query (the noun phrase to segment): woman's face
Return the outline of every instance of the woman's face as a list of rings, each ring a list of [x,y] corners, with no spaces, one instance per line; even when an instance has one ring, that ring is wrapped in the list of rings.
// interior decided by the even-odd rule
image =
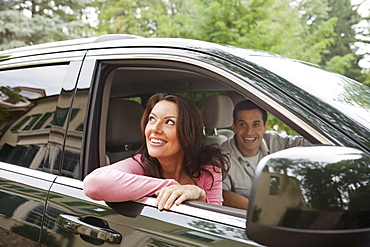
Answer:
[[[149,155],[158,159],[161,163],[167,159],[183,160],[184,153],[181,147],[177,134],[178,109],[177,105],[173,102],[162,100],[156,104],[149,115],[148,122],[146,126],[145,131],[146,142],[148,150]]]

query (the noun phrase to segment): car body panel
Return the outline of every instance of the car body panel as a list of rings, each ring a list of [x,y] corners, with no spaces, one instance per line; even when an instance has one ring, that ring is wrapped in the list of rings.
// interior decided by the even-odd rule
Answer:
[[[113,246],[90,236],[98,227],[101,235],[113,233],[122,236],[118,246],[260,246],[245,235],[246,211],[199,202],[186,202],[169,210],[159,211],[155,205],[155,198],[149,196],[134,202],[109,203],[91,200],[83,194],[82,179],[95,168],[109,164],[106,155],[106,122],[109,98],[146,96],[158,90],[179,93],[183,87],[186,92],[208,91],[223,92],[232,92],[251,99],[315,144],[336,145],[356,148],[370,154],[369,106],[370,98],[369,90],[356,82],[302,62],[263,52],[223,46],[201,41],[182,39],[143,38],[117,35],[39,45],[0,52],[0,73],[21,70],[58,65],[67,67],[67,75],[53,83],[52,74],[49,85],[55,88],[46,94],[45,99],[34,99],[31,110],[40,109],[43,102],[52,105],[54,117],[48,128],[40,130],[27,129],[24,125],[17,130],[8,130],[17,123],[11,123],[0,141],[11,137],[12,144],[43,145],[44,150],[29,169],[10,164],[6,151],[0,154],[7,158],[0,163],[0,198],[11,198],[15,202],[9,204],[0,214],[2,218],[0,232],[12,232],[28,245],[67,246]],[[338,91],[328,93],[320,92],[320,80],[332,80],[331,87],[338,87]],[[301,81],[299,69],[303,69],[311,72]],[[313,76],[314,83],[310,84],[309,74],[316,73],[321,76]],[[67,220],[76,220],[78,230],[73,230],[73,222]],[[159,87],[155,80],[163,80],[163,86]],[[37,223],[31,222],[29,215],[38,220]],[[351,112],[355,108],[361,108],[360,112]],[[171,76],[176,77],[177,81],[171,81]],[[122,75],[121,81],[115,77]],[[26,116],[30,111],[22,111]],[[0,205],[6,203],[1,199]]]
[[[276,241],[285,246],[367,246],[370,240],[369,227],[370,222],[369,211],[370,201],[368,195],[369,191],[370,155],[353,148],[333,146],[311,146],[307,147],[297,147],[276,152],[262,159],[256,173],[252,194],[253,199],[250,203],[253,209],[249,210],[247,231],[248,235],[260,243],[269,246],[274,246]],[[277,236],[274,240],[265,238],[265,233]],[[289,239],[295,238],[294,242]]]
[[[0,182],[1,206],[0,221],[2,232],[1,238],[4,243],[16,246],[38,246],[42,226],[43,216],[43,212],[46,201],[48,191],[52,183],[57,175],[48,174],[43,172],[0,162]]]
[[[132,246],[137,245],[144,246],[150,243],[159,245],[160,243],[175,246],[207,246],[211,244],[213,246],[223,246],[230,244],[233,246],[259,246],[247,238],[244,231],[245,219],[233,216],[229,216],[211,211],[193,208],[185,204],[168,211],[159,211],[154,204],[154,198],[147,197],[137,202],[107,203],[94,201],[86,197],[83,193],[82,182],[73,179],[58,177],[50,190],[47,213],[50,208],[58,209],[64,214],[81,217],[94,217],[99,220],[108,222],[109,228],[122,234],[122,240],[119,246]],[[58,228],[53,230],[49,233],[56,237],[62,246],[89,246],[81,239],[79,235],[74,235],[63,229]],[[198,213],[193,211],[198,209]],[[239,225],[237,228],[233,225]]]
[[[5,236],[11,236],[14,245],[21,246],[35,245],[39,242],[48,246],[57,246],[55,240],[48,233],[48,228],[53,228],[53,218],[57,212],[51,211],[45,214],[44,210],[47,203],[48,193],[52,183],[59,173],[60,151],[58,156],[54,144],[58,142],[63,146],[64,135],[58,127],[52,126],[53,116],[59,115],[59,119],[64,119],[68,114],[57,114],[55,109],[61,109],[61,99],[67,104],[69,110],[72,98],[66,99],[66,97],[59,98],[60,92],[67,92],[74,89],[85,51],[68,53],[52,54],[18,58],[0,62],[0,75],[2,87],[16,88],[20,86],[20,93],[24,98],[20,100],[8,102],[2,98],[2,106],[13,108],[14,120],[2,126],[2,146],[1,155],[2,163],[0,175],[2,179],[1,191],[5,193],[2,202],[13,209],[5,209],[9,212],[4,215],[5,219],[0,221],[7,225],[0,227],[14,234]],[[6,203],[6,198],[10,198],[20,203]],[[23,124],[23,120],[29,116],[34,119]],[[9,189],[14,186],[14,190]]]
[[[336,117],[338,114],[337,110],[329,105],[313,100],[315,97],[307,92],[300,90],[296,86],[300,87],[309,85],[308,81],[317,81],[317,78],[311,79],[299,80],[299,74],[295,74],[294,78],[285,76],[286,74],[279,73],[280,75],[273,73],[277,71],[269,60],[278,60],[273,64],[278,64],[287,60],[291,64],[300,64],[300,61],[292,60],[268,53],[243,49],[239,48],[227,47],[206,42],[183,39],[169,39],[165,38],[143,39],[131,39],[115,40],[104,42],[97,42],[93,39],[83,45],[81,41],[76,41],[78,45],[59,46],[64,49],[77,50],[84,48],[90,50],[89,54],[93,55],[95,51],[101,54],[104,50],[107,55],[114,53],[119,54],[117,51],[113,51],[115,47],[124,47],[119,49],[123,49],[122,55],[126,52],[130,53],[128,48],[141,47],[146,48],[151,47],[155,49],[165,47],[171,48],[180,53],[183,51],[196,51],[200,60],[201,54],[208,54],[210,59],[217,62],[226,61],[233,67],[241,67],[249,73],[253,75],[257,75],[261,78],[263,83],[262,87],[267,86],[270,80],[280,88],[270,85],[270,89],[275,87],[275,92],[281,94],[283,98],[295,98],[308,108],[316,109],[321,116],[325,116],[324,120],[327,120],[328,124],[335,124],[339,130],[345,128],[341,135],[350,132],[349,138],[353,138],[352,142],[356,142],[360,141],[363,148],[369,149],[369,140],[361,138],[363,131],[370,132],[368,118],[364,116],[360,116],[365,122],[365,126],[357,124],[351,120]],[[348,84],[348,88],[347,93],[356,88],[354,96],[361,94],[364,102],[368,102],[363,105],[366,115],[369,115],[369,91],[368,87],[354,83],[341,81]],[[50,48],[40,49],[44,53],[51,53]],[[28,53],[16,53],[12,56],[26,56]],[[260,65],[269,64],[269,70]],[[293,91],[297,93],[294,95],[289,94]],[[305,65],[298,65],[299,68]],[[356,124],[352,128],[351,124]],[[323,75],[331,74],[328,72]],[[306,65],[307,68],[312,66]]]

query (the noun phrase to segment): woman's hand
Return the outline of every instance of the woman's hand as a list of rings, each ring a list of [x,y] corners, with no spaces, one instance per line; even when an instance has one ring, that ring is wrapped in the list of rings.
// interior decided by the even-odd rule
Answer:
[[[178,207],[179,204],[186,200],[197,200],[206,202],[206,195],[204,190],[195,185],[184,185],[176,184],[166,187],[165,187],[155,193],[157,197],[156,203],[159,210],[166,209],[170,209],[175,203]]]

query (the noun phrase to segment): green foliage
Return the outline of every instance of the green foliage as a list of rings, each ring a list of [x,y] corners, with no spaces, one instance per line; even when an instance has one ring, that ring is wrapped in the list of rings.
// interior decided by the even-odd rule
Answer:
[[[8,119],[9,115],[10,115],[6,108],[2,106],[0,106],[0,123]]]
[[[332,57],[328,62],[327,60],[325,68],[331,71],[341,74],[345,74],[346,70],[351,67],[352,63],[355,59],[355,55],[352,53],[350,53],[343,56],[339,56],[339,55]]]
[[[41,0],[37,1],[15,0],[6,0],[0,3],[0,50],[47,42],[83,37],[87,37],[95,33],[93,28],[83,19],[87,18],[86,12],[89,1],[84,0]]]
[[[7,86],[0,86],[0,97],[1,97],[3,101],[13,104],[15,104],[19,102],[25,102],[25,97],[20,94],[21,90],[19,87],[14,87],[14,88]],[[10,115],[7,109],[7,108],[4,107],[0,105],[0,122],[6,121]]]
[[[285,133],[288,135],[290,135],[295,136],[299,134],[297,133],[284,123],[274,116],[270,114],[268,114],[268,124],[266,129],[268,130],[272,130],[276,131],[280,133]]]
[[[98,2],[99,9],[101,10],[99,16],[100,24],[99,28],[102,34],[123,33],[138,35],[145,37],[157,36],[156,35],[158,24],[158,20],[162,17],[167,15],[166,10],[166,4],[160,0],[140,0],[136,1],[128,0],[108,0]]]
[[[361,17],[357,11],[358,5],[352,5],[351,0],[185,0],[96,0],[92,1],[82,0],[40,0],[36,1],[18,0],[5,0],[0,2],[0,50],[27,45],[81,37],[87,37],[99,34],[128,33],[145,37],[176,37],[196,39],[222,44],[266,51],[318,64],[328,69],[345,75],[365,83],[369,81],[368,71],[362,71],[358,64],[359,60],[365,55],[357,53],[356,42],[368,44],[369,32],[364,28],[354,27],[361,22],[369,22],[369,17]],[[98,15],[98,25],[97,30],[89,25],[89,11],[95,11]]]
[[[353,26],[357,24],[361,21],[360,15],[352,5],[350,0],[327,0],[327,3],[330,8],[329,15],[332,18],[337,18],[337,21],[334,30],[336,34],[334,41],[328,48],[328,52],[323,55],[320,65],[328,69],[336,72],[340,71],[340,73],[353,79],[362,80],[361,69],[358,64],[359,60],[363,57],[359,53],[358,55],[356,46],[354,45],[357,40],[356,36],[359,34]],[[338,66],[340,67],[334,67],[333,64]]]
[[[9,86],[0,86],[0,97],[4,98],[5,100],[3,101],[13,104],[15,104],[19,102],[25,102],[25,97],[20,94],[21,90],[19,87],[15,87],[13,88]]]
[[[362,73],[364,79],[361,81],[362,83],[370,87],[370,69],[368,69],[364,71],[363,74]]]

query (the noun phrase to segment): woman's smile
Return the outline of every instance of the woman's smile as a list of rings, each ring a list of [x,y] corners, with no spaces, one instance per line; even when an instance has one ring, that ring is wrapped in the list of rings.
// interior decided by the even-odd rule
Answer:
[[[177,134],[178,108],[176,104],[170,101],[162,100],[155,105],[152,110],[149,116],[147,124],[145,130],[146,141],[149,155],[163,161],[162,159],[181,160],[182,162],[184,153]]]

